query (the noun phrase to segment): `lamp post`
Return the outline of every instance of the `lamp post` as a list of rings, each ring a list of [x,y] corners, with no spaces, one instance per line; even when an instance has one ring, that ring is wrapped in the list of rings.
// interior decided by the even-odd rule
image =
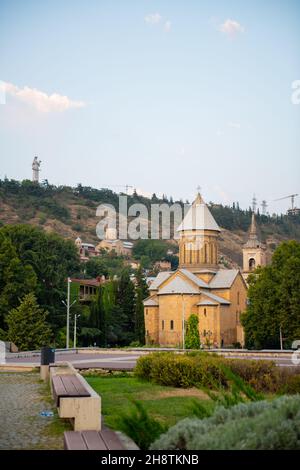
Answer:
[[[74,319],[74,336],[73,347],[76,348],[76,343],[77,327],[77,318],[81,317],[80,316],[80,314],[76,314],[75,312]]]
[[[70,288],[71,280],[68,276],[67,283],[67,302],[66,304],[63,300],[62,303],[66,306],[67,310],[67,316],[66,335],[66,349],[70,348],[69,347],[70,324],[70,308],[75,304],[76,300],[73,301],[71,305],[70,304]]]

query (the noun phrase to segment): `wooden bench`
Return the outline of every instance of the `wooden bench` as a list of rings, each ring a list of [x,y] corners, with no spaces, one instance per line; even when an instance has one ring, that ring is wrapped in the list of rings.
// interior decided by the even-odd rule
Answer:
[[[74,431],[84,431],[88,430],[97,431],[101,431],[101,398],[90,386],[80,374],[78,374],[72,366],[67,365],[63,367],[50,367],[50,382],[52,394],[58,409],[58,415],[62,418],[69,418],[73,425]]]
[[[69,450],[126,450],[126,448],[116,433],[110,429],[103,426],[101,432],[93,431],[81,431],[83,432],[66,431],[64,434],[64,450]]]
[[[59,407],[60,405],[60,399],[63,397],[90,397],[90,393],[88,391],[83,385],[76,375],[72,374],[68,375],[67,374],[63,375],[57,375],[52,378],[52,382],[53,396],[55,400],[56,406]]]

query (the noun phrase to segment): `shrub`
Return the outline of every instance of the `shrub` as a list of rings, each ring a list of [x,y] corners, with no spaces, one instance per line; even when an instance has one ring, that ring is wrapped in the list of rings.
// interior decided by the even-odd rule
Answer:
[[[194,351],[182,355],[169,352],[161,353],[153,353],[139,358],[135,370],[135,376],[158,384],[177,387],[187,387],[196,386],[213,390],[218,390],[222,387],[228,388],[228,384],[236,385],[239,378],[242,380],[244,388],[242,392],[246,397],[248,393],[256,393],[257,398],[262,399],[261,393],[299,393],[299,388],[300,378],[291,378],[294,377],[300,377],[300,368],[280,368],[272,361],[266,360],[228,359],[211,353]],[[227,374],[231,371],[234,375],[235,379]]]
[[[147,450],[152,442],[159,437],[162,433],[166,432],[166,426],[164,426],[158,421],[153,418],[151,418],[141,403],[137,401],[133,401],[135,408],[130,414],[122,414],[119,418],[119,429],[125,433],[128,436],[138,445],[141,450]]]
[[[256,391],[261,392],[276,392],[278,389],[279,369],[273,361],[267,360],[229,359],[227,364],[231,368],[232,372],[241,377],[245,382],[253,387]]]
[[[287,394],[300,394],[300,374],[296,374],[298,375],[286,375],[285,377],[285,381],[282,383],[279,391],[282,393]]]
[[[166,352],[168,353],[155,353],[139,358],[135,370],[135,375],[140,378],[148,380],[161,385],[179,387],[204,386],[210,388],[215,388],[221,386],[226,386],[227,382],[223,371],[221,370],[220,365],[224,359],[217,356],[210,356],[206,354],[199,353],[195,355],[180,355]]]
[[[151,449],[170,450],[178,449],[199,450],[205,449],[209,450],[216,449],[222,450],[255,449],[300,449],[300,395],[290,396],[284,396],[271,401],[259,401],[246,404],[242,403],[227,409],[223,407],[217,408],[212,416],[204,419],[188,418],[179,422],[151,445]]]

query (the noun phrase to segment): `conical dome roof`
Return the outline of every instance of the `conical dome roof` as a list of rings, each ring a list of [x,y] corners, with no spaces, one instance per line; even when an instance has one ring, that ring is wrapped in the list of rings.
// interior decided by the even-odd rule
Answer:
[[[177,229],[178,232],[188,230],[202,230],[221,231],[219,227],[204,201],[199,192],[196,198],[192,205],[185,216],[182,222]]]

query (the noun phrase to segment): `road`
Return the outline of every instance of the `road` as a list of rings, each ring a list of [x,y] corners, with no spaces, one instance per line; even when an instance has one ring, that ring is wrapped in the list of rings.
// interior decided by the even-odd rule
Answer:
[[[92,353],[88,352],[56,352],[55,363],[71,362],[75,368],[81,369],[96,368],[132,370],[134,367],[138,358],[146,353],[145,351],[137,351],[127,352],[122,350],[110,352],[106,351],[101,352],[101,351]],[[295,367],[291,359],[291,355],[277,356],[266,356],[262,353],[243,354],[231,352],[232,353],[224,353],[225,357],[258,360],[273,360],[278,365],[282,367]],[[19,366],[23,365],[32,366],[30,365],[36,366],[40,364],[40,356],[38,355],[23,357],[18,357],[18,354],[14,355],[10,354],[6,360],[6,364]]]

